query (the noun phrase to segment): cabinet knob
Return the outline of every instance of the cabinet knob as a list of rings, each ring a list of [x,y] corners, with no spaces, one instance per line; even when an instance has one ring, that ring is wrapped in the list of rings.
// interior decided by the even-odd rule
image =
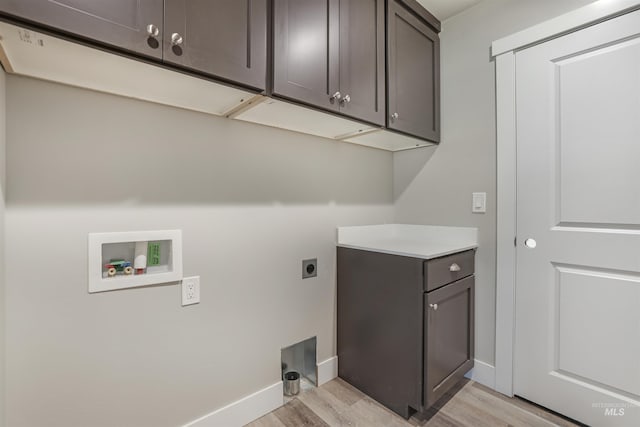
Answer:
[[[437,303],[435,304],[429,304],[429,307],[433,309],[435,311],[439,310],[438,309],[438,305]]]
[[[158,37],[159,33],[159,29],[156,25],[150,24],[146,27],[147,31],[147,34],[151,37],[155,38]]]
[[[454,263],[449,267],[449,271],[452,272],[459,272],[461,270],[460,266],[456,263]]]
[[[178,33],[173,33],[171,36],[171,44],[174,46],[178,46],[182,45],[183,41],[183,37]]]
[[[526,247],[532,249],[536,248],[537,244],[538,243],[534,240],[536,239],[529,238],[527,239],[526,239],[524,243]]]
[[[342,94],[338,91],[337,90],[330,98],[330,102],[333,103],[337,101],[340,101],[342,97]]]
[[[394,122],[399,118],[399,114],[396,112],[394,112],[391,116],[391,121]]]
[[[349,96],[348,94],[344,96],[340,102],[341,102],[341,105],[345,105],[349,103],[351,101],[350,94]]]

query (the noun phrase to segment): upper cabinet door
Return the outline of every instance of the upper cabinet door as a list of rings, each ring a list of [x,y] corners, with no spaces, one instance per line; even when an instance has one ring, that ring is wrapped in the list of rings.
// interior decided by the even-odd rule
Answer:
[[[0,0],[0,11],[21,18],[131,51],[144,55],[158,58],[162,58],[163,6],[163,0],[112,0],[108,1],[72,0]]]
[[[436,142],[440,140],[440,45],[438,35],[423,21],[411,13],[396,1],[390,0],[388,15],[388,128],[393,129],[415,136]]]
[[[339,0],[274,0],[274,39],[273,76],[273,94],[330,110],[338,110],[340,97],[337,93],[339,89]]]
[[[266,85],[267,15],[267,0],[165,0],[164,61],[179,65],[224,79],[260,89],[264,89]]]
[[[340,111],[344,114],[379,125],[384,127],[386,106],[385,95],[385,31],[384,0],[349,0],[340,2],[340,91],[342,95]]]

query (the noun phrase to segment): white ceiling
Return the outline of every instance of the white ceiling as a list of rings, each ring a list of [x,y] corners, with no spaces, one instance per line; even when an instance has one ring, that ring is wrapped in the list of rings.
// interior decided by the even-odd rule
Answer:
[[[416,0],[441,21],[443,21],[456,14],[462,12],[462,11],[471,7],[483,0]]]

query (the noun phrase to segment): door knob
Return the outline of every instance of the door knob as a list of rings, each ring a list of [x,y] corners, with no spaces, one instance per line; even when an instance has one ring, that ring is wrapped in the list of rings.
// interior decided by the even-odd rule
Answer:
[[[452,272],[459,272],[461,270],[460,266],[456,263],[454,263],[449,267],[449,271]]]
[[[536,248],[537,244],[536,240],[529,238],[530,239],[526,239],[524,243],[526,247],[532,249]]]
[[[183,37],[178,33],[173,33],[171,36],[171,44],[175,46],[180,46],[183,42]]]
[[[331,103],[335,103],[335,101],[340,101],[342,97],[342,94],[338,91],[337,91],[330,97],[330,101]]]
[[[429,304],[429,307],[433,309],[435,311],[439,310],[438,309],[438,305],[437,303],[435,304]]]

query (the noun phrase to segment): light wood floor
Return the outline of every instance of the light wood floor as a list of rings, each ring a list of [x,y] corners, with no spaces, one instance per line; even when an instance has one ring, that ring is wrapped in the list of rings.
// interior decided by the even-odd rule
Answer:
[[[467,426],[472,427],[525,426],[560,426],[565,427],[578,425],[518,398],[511,399],[472,381],[465,380],[454,390],[435,404],[433,408],[423,417],[414,416],[408,421],[390,411],[347,383],[340,379],[336,379],[318,388],[305,391],[282,407],[247,425],[247,427],[336,427],[341,426],[378,427],[410,427],[414,426],[447,427]]]

